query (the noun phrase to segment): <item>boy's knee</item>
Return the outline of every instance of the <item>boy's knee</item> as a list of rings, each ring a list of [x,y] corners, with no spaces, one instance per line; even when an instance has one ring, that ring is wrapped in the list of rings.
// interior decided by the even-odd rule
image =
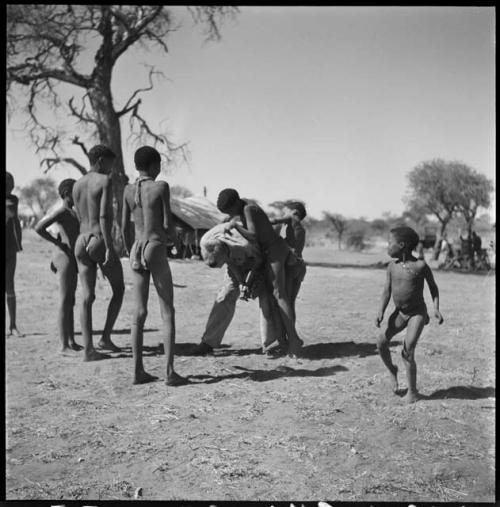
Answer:
[[[389,342],[385,332],[384,333],[380,333],[377,338],[376,344],[377,348],[379,351],[384,348],[388,346]]]
[[[82,299],[84,307],[85,306],[91,306],[95,300],[96,298],[95,294],[94,292],[90,292],[83,295],[83,299]]]
[[[134,315],[135,321],[136,323],[140,324],[144,324],[148,314],[147,308],[143,307],[144,308],[138,308]]]
[[[402,358],[407,362],[413,362],[414,360],[414,351],[415,351],[414,347],[410,348],[407,348],[405,343],[401,352],[401,354]]]

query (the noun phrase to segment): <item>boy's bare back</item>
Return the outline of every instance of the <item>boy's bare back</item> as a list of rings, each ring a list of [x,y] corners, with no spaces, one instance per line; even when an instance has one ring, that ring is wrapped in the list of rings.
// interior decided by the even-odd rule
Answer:
[[[101,206],[101,202],[103,195],[107,190],[111,180],[111,176],[91,171],[76,182],[73,189],[73,193],[74,205],[78,213],[80,224],[80,233],[90,232],[98,234],[102,232],[100,226]],[[111,217],[112,211],[111,200],[108,200],[107,207],[105,214]]]
[[[168,196],[169,188],[167,183],[163,181],[142,181],[140,190],[141,208],[135,202],[136,183],[127,185],[124,195],[128,205],[133,214],[137,240],[155,240],[166,243],[168,239],[166,227],[168,224],[166,214],[169,207]]]
[[[279,237],[265,212],[259,206],[252,204],[246,204],[243,210],[244,217],[250,231],[256,235],[256,241],[264,248],[268,247],[276,241]]]

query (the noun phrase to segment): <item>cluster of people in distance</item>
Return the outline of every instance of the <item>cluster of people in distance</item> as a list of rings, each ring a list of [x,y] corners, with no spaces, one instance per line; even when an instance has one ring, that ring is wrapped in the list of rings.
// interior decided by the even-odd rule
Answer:
[[[262,351],[272,358],[288,356],[294,359],[300,357],[303,341],[297,334],[295,304],[306,270],[302,255],[305,243],[305,230],[302,224],[306,211],[301,202],[289,202],[284,218],[270,220],[262,208],[241,198],[236,190],[229,188],[220,191],[216,207],[229,217],[202,236],[200,246],[204,261],[210,268],[225,267],[224,283],[213,304],[201,342],[190,351],[191,355],[206,355],[219,346],[235,312],[237,299],[259,299]],[[122,265],[113,245],[111,231],[113,219],[111,172],[116,155],[106,146],[96,145],[89,152],[90,171],[78,180],[66,179],[58,186],[63,205],[36,225],[36,233],[57,247],[49,267],[59,276],[60,298],[58,323],[63,355],[77,355],[82,348],[84,361],[95,361],[109,356],[95,349],[92,337],[92,314],[98,266],[111,286],[112,294],[102,335],[98,344],[99,349],[116,352],[122,350],[111,341],[111,333],[123,302],[124,284]],[[160,172],[161,156],[155,148],[144,146],[135,151],[134,160],[138,176],[134,183],[127,184],[124,191],[121,221],[123,240],[130,259],[134,299],[131,336],[134,365],[133,384],[142,384],[157,379],[144,370],[142,355],[144,326],[148,311],[149,284],[152,278],[159,299],[166,360],[166,384],[172,386],[186,385],[190,381],[174,371],[175,317],[173,285],[166,247],[173,242],[180,251],[171,214],[169,187],[166,181],[155,181]],[[412,403],[418,399],[416,380],[415,346],[429,317],[423,295],[425,280],[429,287],[437,320],[440,324],[444,321],[439,309],[439,291],[429,267],[424,260],[413,256],[419,240],[417,233],[409,227],[398,227],[391,230],[387,253],[394,259],[388,266],[385,284],[375,323],[379,328],[392,294],[395,307],[377,341],[378,352],[390,373],[393,389],[398,394],[397,367],[392,362],[389,343],[393,336],[406,329],[402,355],[406,371],[408,389],[407,400]],[[17,252],[21,250],[21,230],[17,214],[18,199],[12,194],[14,179],[7,172],[6,255],[6,294],[10,320],[9,335],[23,336],[16,327],[14,280]],[[80,281],[82,292],[80,318],[84,347],[75,342],[73,315],[77,277]],[[55,224],[59,227],[56,236],[48,231]],[[285,239],[277,231],[285,224]]]

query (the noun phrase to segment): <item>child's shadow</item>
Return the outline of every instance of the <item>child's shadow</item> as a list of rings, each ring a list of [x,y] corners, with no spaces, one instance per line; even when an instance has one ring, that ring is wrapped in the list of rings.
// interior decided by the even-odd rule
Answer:
[[[102,349],[97,349],[101,352],[107,355],[106,359],[112,359],[129,358],[133,357],[132,350],[131,346],[122,346],[120,352],[113,352],[108,350]],[[143,353],[143,357],[155,356],[164,354],[163,343],[158,346],[143,346],[142,349]]]
[[[348,371],[348,368],[338,365],[339,366],[325,367],[315,370],[295,369],[285,366],[279,367],[274,370],[255,370],[238,366],[234,366],[235,369],[243,370],[242,373],[237,373],[217,376],[209,375],[192,375],[188,377],[191,379],[205,379],[201,382],[196,383],[210,384],[232,379],[240,379],[251,380],[257,382],[263,382],[273,380],[284,377],[319,377],[330,376],[340,371]]]
[[[111,335],[126,335],[131,333],[131,329],[129,328],[125,328],[121,329],[113,329],[111,333]],[[144,328],[143,333],[153,332],[157,332],[159,330],[157,329],[151,328],[153,329],[145,329]],[[103,334],[103,330],[93,330],[92,334],[95,335],[101,335]],[[78,332],[74,332],[74,335],[82,335],[81,331],[76,331]]]
[[[485,387],[463,386],[453,386],[446,389],[440,389],[429,395],[424,395],[420,394],[420,398],[424,400],[447,399],[467,399],[472,400],[489,398],[496,396],[496,391],[494,387]]]
[[[364,357],[378,354],[377,348],[375,343],[367,342],[357,343],[353,341],[347,342],[330,342],[307,345],[302,348],[300,355],[302,358],[311,360],[330,359],[353,356]],[[395,341],[390,341],[390,347],[396,346],[401,344],[401,342]]]

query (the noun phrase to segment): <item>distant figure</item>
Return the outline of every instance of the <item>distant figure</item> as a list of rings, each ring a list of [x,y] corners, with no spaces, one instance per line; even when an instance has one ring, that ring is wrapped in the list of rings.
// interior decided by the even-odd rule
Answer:
[[[124,191],[122,225],[124,243],[130,254],[135,301],[131,335],[134,360],[134,384],[141,384],[153,381],[156,377],[147,373],[144,369],[142,356],[144,324],[147,316],[147,305],[149,293],[150,277],[152,277],[159,298],[160,310],[164,328],[164,349],[167,363],[166,368],[166,384],[170,386],[184,385],[189,382],[174,371],[175,319],[173,284],[167,254],[169,236],[176,244],[176,248],[180,248],[175,233],[175,229],[170,208],[170,194],[169,185],[164,181],[154,181],[161,171],[161,157],[157,150],[148,146],[144,146],[135,151],[134,160],[139,177],[134,184],[128,184]],[[133,214],[136,232],[136,239],[132,245],[129,234],[131,213]]]
[[[379,328],[392,293],[395,306],[395,311],[389,317],[386,330],[378,337],[377,344],[379,353],[391,376],[394,392],[398,393],[397,367],[393,364],[389,347],[389,343],[393,336],[407,328],[402,352],[402,356],[406,370],[408,388],[407,401],[412,403],[418,400],[418,395],[416,379],[417,369],[414,357],[415,348],[423,329],[430,321],[423,295],[424,279],[428,284],[434,304],[434,314],[440,325],[444,321],[439,309],[439,291],[429,266],[423,261],[413,257],[412,253],[419,240],[418,234],[412,229],[408,227],[398,227],[391,230],[388,253],[394,260],[388,264],[386,280],[375,325]]]
[[[472,241],[473,253],[479,258],[481,255],[482,244],[482,240],[480,236],[474,231],[472,233]]]
[[[73,251],[79,232],[80,225],[73,207],[73,201],[72,192],[75,181],[74,179],[65,179],[60,183],[58,191],[63,203],[61,207],[43,219],[36,225],[35,230],[41,237],[55,245],[58,249],[53,256],[50,266],[53,273],[58,273],[59,281],[60,303],[59,307],[58,320],[59,333],[62,345],[61,354],[72,356],[76,351],[80,351],[83,347],[76,343],[74,339],[74,308],[78,274],[76,261]],[[59,231],[56,238],[47,230],[53,224],[57,224]]]
[[[92,335],[92,307],[95,297],[96,276],[98,265],[111,286],[113,294],[109,303],[105,325],[99,345],[102,349],[107,349],[116,352],[122,350],[111,341],[111,331],[120,311],[124,292],[123,272],[120,260],[114,249],[111,233],[113,220],[111,172],[116,155],[108,148],[102,145],[97,145],[90,149],[88,156],[91,168],[89,172],[74,184],[73,195],[76,212],[80,222],[80,232],[75,245],[75,253],[82,290],[81,325],[84,344],[84,361],[91,361],[103,359],[110,356],[98,352],[94,349]]]
[[[14,281],[17,259],[17,253],[22,251],[22,232],[20,222],[18,216],[18,197],[12,193],[15,185],[13,175],[6,171],[6,218],[5,241],[5,264],[6,274],[5,285],[6,299],[10,322],[8,336],[24,337],[24,335],[18,330],[16,322],[16,299]]]

